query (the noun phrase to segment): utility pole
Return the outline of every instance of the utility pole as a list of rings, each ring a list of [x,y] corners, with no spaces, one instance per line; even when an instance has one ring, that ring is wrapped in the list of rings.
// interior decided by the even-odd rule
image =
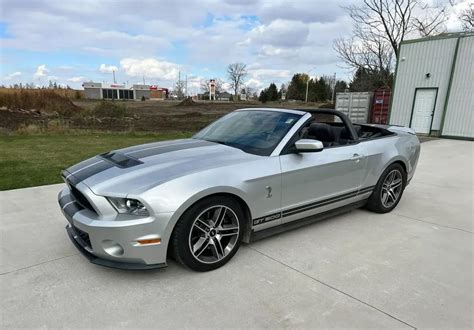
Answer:
[[[335,99],[335,95],[336,79],[336,73],[334,73],[334,79],[332,93],[332,104],[336,103],[335,102],[334,97]]]
[[[306,92],[305,103],[309,102],[308,101],[308,90],[309,86],[310,76],[311,71],[313,71],[317,68],[312,68],[314,69],[309,70],[307,74],[308,74],[308,79],[306,85]]]
[[[185,80],[185,97],[188,97],[188,75],[186,75]]]
[[[309,82],[310,78],[308,74],[308,77],[306,85],[306,92],[305,103],[309,102],[308,101],[308,94]]]

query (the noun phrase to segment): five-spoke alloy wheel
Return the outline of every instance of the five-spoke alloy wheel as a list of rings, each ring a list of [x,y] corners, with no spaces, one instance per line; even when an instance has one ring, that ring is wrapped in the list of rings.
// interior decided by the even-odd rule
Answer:
[[[238,202],[233,199],[226,196],[215,196],[199,201],[188,209],[181,217],[174,230],[172,240],[174,256],[181,263],[194,270],[201,271],[206,271],[218,268],[230,260],[237,251],[240,245],[242,237],[244,221],[244,214]]]
[[[381,200],[382,204],[385,208],[389,208],[393,205],[398,201],[402,191],[403,185],[403,177],[401,172],[397,169],[393,169],[386,177],[382,185],[381,194]]]
[[[369,198],[367,205],[367,208],[372,211],[379,213],[387,213],[397,206],[401,198],[406,185],[406,172],[402,165],[398,163],[394,163],[387,168],[382,174],[372,194]]]
[[[209,208],[204,211],[195,219],[189,235],[189,247],[194,257],[198,260],[204,263],[215,263],[227,256],[234,248],[239,236],[239,223],[236,213],[230,208],[223,205],[216,205]]]

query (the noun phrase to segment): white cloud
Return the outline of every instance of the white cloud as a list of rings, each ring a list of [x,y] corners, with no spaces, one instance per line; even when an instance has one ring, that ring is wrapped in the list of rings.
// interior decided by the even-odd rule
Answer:
[[[115,66],[111,65],[101,64],[99,68],[99,71],[102,73],[110,73],[118,71],[118,68]]]
[[[303,45],[307,40],[309,33],[308,25],[302,22],[277,19],[269,24],[267,25],[261,25],[255,28],[251,31],[251,35],[254,41],[261,44],[284,47],[295,47]]]
[[[47,63],[53,73],[38,70],[34,77],[45,79],[50,74],[58,75],[63,83],[73,78],[85,76],[89,79],[103,80],[105,74],[120,70],[119,78],[141,81],[144,74],[148,82],[171,85],[176,81],[178,70],[207,75],[203,68],[210,68],[209,76],[224,76],[227,64],[235,62],[247,63],[249,67],[258,61],[259,65],[251,68],[255,70],[268,70],[250,73],[248,83],[265,87],[272,81],[276,83],[287,81],[286,72],[304,72],[314,67],[318,67],[318,74],[342,73],[339,61],[332,47],[332,40],[350,32],[351,26],[346,13],[340,6],[348,4],[348,0],[300,0],[296,1],[284,0],[203,0],[199,1],[179,0],[168,2],[153,0],[143,0],[138,7],[134,0],[121,0],[119,6],[111,5],[111,1],[64,1],[38,0],[32,1],[2,0],[3,7],[8,8],[8,15],[3,16],[10,37],[2,40],[2,48],[17,51],[40,51],[39,56],[47,56],[53,51],[59,54],[65,52],[74,53],[80,60],[75,63],[59,63],[62,67]],[[8,72],[20,70],[22,63],[12,57],[11,61],[19,63],[8,66]],[[87,54],[87,62],[81,65],[80,58]],[[91,58],[98,60],[93,65],[89,64]],[[187,81],[196,89],[195,82]],[[61,34],[56,30],[61,26]]]
[[[34,75],[34,76],[38,78],[45,77],[49,71],[46,67],[47,66],[43,64],[38,66],[36,71]]]
[[[58,76],[50,75],[51,76],[47,76],[47,80],[54,81],[58,81],[59,79],[59,77]]]
[[[9,80],[20,77],[22,74],[21,72],[17,71],[18,72],[14,72],[10,74],[9,74],[6,76],[5,77],[6,80]]]
[[[120,61],[121,68],[123,72],[127,75],[133,77],[140,77],[144,76],[150,78],[165,80],[173,80],[177,79],[179,70],[179,66],[177,64],[152,58],[146,58],[142,59],[134,58],[125,58]]]
[[[67,79],[67,81],[77,83],[82,82],[86,80],[85,77],[81,76],[75,76],[77,77],[72,77]]]

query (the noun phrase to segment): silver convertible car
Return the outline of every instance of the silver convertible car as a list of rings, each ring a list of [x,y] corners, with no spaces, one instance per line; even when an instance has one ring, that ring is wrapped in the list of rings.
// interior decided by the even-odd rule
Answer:
[[[219,119],[189,139],[152,143],[108,152],[84,161],[63,171],[62,175],[67,185],[58,196],[60,207],[68,222],[66,229],[73,243],[94,263],[106,266],[129,269],[145,269],[165,267],[168,254],[194,271],[208,271],[222,266],[234,256],[241,244],[359,207],[382,213],[388,212],[397,206],[407,185],[413,177],[420,151],[419,140],[412,130],[403,127],[375,125],[353,125],[344,114],[331,110],[294,110],[257,108],[237,110]]]

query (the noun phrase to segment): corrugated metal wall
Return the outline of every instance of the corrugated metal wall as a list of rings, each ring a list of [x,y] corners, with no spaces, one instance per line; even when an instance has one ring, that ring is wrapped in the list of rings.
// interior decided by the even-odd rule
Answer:
[[[347,116],[348,116],[352,123],[368,123],[368,115],[370,110],[372,97],[372,93],[368,92],[357,92],[347,93],[337,93],[336,98],[336,104],[335,109],[342,112]]]
[[[393,95],[390,118],[390,124],[409,126],[410,122],[415,92],[415,88],[426,87],[439,88],[438,93],[432,127],[432,130],[439,130],[441,125],[442,115],[444,109],[445,101],[457,38],[449,38],[411,43],[404,43],[401,45],[396,78],[395,89]],[[430,78],[426,77],[426,73],[430,73]]]
[[[469,137],[474,138],[474,49],[474,37],[464,37],[459,40],[459,46],[450,93],[448,101],[442,133],[442,135],[449,136]]]

